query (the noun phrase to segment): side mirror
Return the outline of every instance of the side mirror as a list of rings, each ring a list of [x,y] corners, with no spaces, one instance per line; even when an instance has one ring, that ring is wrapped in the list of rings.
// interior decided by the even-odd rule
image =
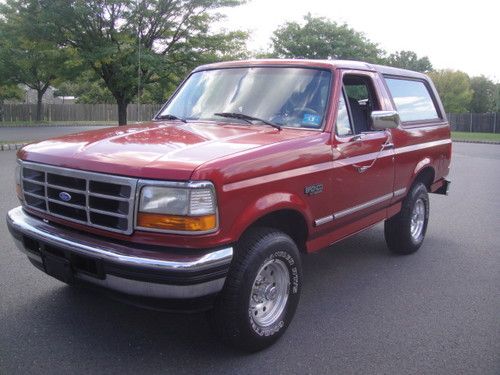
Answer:
[[[397,128],[400,124],[400,117],[397,111],[374,111],[371,113],[372,127],[377,130],[383,130],[391,128]]]

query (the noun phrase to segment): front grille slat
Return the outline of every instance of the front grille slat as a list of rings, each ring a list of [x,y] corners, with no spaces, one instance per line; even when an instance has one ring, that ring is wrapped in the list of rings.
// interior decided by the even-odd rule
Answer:
[[[24,181],[30,183],[39,185],[44,186],[46,185],[44,181],[40,181],[33,179],[27,178],[23,178]]]
[[[134,200],[138,179],[77,170],[27,162],[22,162],[22,185],[25,203],[29,208],[46,213],[53,216],[93,227],[126,234],[131,234],[133,230]]]
[[[89,191],[88,193],[89,197],[102,198],[107,199],[111,198],[116,201],[127,202],[131,201],[131,198],[126,198],[109,195],[101,194]]]
[[[35,198],[38,198],[42,200],[45,200],[45,195],[42,193],[38,194],[31,192],[25,191],[24,194],[27,195],[31,196]]]
[[[73,188],[58,185],[50,184],[46,184],[47,187],[50,188],[61,190],[69,192],[79,193],[83,193],[87,190],[86,189],[82,190],[78,189],[71,189]]]
[[[96,213],[109,216],[121,218],[126,218],[129,216],[127,215],[121,214],[119,213],[115,213],[107,211],[95,209],[89,208],[90,213]]]
[[[80,210],[86,211],[87,209],[85,205],[81,205],[64,202],[62,204],[60,200],[53,199],[51,198],[47,198],[47,201],[50,203],[55,203],[59,205],[77,209],[82,209]]]

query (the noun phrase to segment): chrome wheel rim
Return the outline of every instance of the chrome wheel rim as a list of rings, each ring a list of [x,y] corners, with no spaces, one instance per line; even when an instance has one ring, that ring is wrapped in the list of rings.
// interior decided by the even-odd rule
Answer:
[[[410,229],[411,235],[414,240],[419,240],[423,232],[424,225],[425,221],[425,204],[422,199],[418,199],[415,203],[412,211],[411,218],[411,224]]]
[[[285,309],[288,298],[290,286],[290,276],[288,268],[282,260],[278,259],[272,259],[264,263],[260,268],[254,281],[250,297],[249,310],[249,314],[254,323],[261,327],[267,327],[275,323],[280,317]]]

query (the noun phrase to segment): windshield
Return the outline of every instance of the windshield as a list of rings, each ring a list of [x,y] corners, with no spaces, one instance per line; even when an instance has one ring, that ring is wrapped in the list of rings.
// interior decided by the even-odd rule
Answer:
[[[287,67],[245,67],[202,71],[192,74],[169,103],[161,112],[158,117],[171,115],[186,120],[211,120],[221,122],[227,121],[231,122],[243,120],[232,118],[223,118],[214,114],[219,113],[241,114],[250,116],[283,126],[320,129],[328,100],[330,88],[331,72],[324,70]]]

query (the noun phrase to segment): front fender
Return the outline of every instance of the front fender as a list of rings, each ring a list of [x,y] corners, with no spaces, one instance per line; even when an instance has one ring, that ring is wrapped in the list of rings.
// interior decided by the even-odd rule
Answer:
[[[301,214],[309,227],[313,220],[310,210],[302,198],[295,194],[288,192],[274,192],[258,198],[249,202],[233,224],[231,232],[235,238],[240,238],[243,233],[254,223],[268,214],[282,210],[294,210]]]

